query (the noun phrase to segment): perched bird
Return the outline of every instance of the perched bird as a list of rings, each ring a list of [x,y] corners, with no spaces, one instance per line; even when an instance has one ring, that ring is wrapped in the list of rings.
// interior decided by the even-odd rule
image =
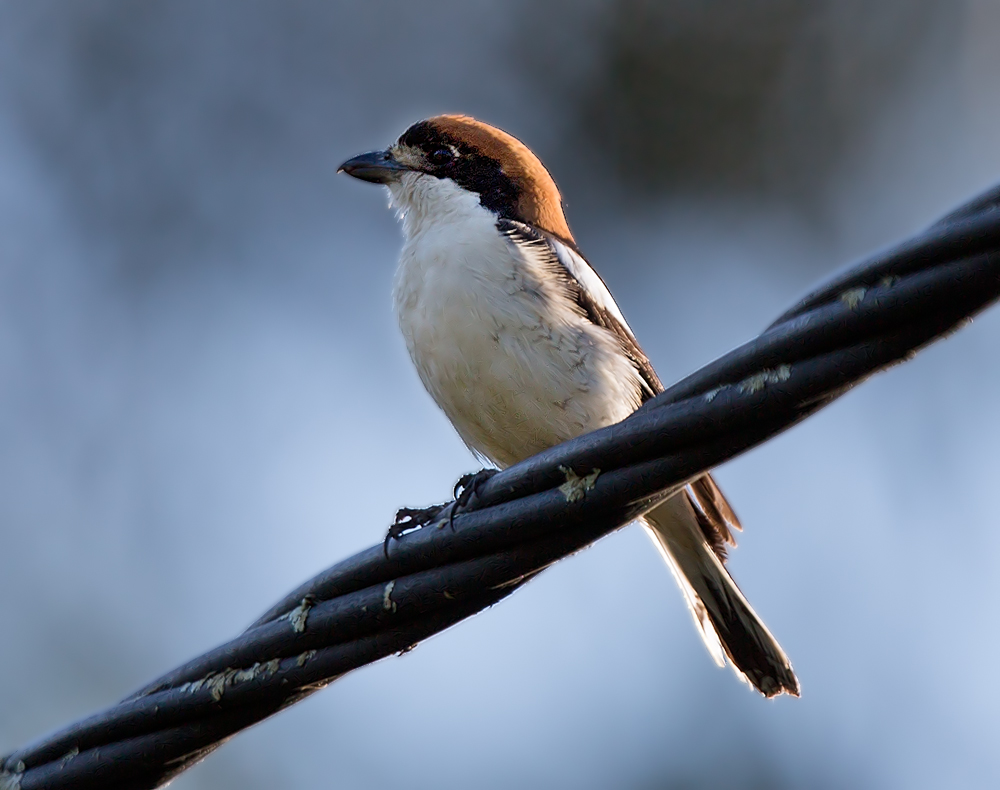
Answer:
[[[499,129],[469,117],[445,114],[415,123],[387,150],[363,154],[346,161],[339,170],[361,180],[385,185],[402,222],[405,238],[394,285],[394,306],[406,345],[424,386],[474,453],[503,468],[563,441],[622,420],[664,388],[602,279],[581,255],[567,222],[558,188],[540,160],[519,140]],[[680,586],[709,652],[721,667],[728,656],[738,674],[764,695],[799,694],[799,685],[786,656],[723,566],[739,521],[712,477],[706,473],[641,519]]]

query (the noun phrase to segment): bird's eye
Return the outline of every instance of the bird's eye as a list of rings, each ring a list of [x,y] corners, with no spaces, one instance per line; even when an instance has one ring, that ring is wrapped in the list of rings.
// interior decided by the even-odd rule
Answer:
[[[428,156],[428,160],[433,164],[439,166],[447,165],[453,161],[456,155],[450,149],[442,148],[434,151]]]

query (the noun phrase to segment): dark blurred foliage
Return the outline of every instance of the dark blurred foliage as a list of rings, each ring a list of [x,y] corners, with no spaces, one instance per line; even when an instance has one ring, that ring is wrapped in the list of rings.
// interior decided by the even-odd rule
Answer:
[[[768,192],[798,198],[817,194],[850,143],[921,64],[954,57],[961,19],[950,0],[719,0],[614,0],[585,7],[569,0],[531,6],[540,17],[542,32],[524,43],[530,70],[541,89],[566,110],[564,132],[575,143],[584,143],[585,154],[570,146],[567,159],[586,160],[589,169],[606,167],[644,199],[654,194],[708,191]],[[548,29],[565,25],[570,29],[557,34],[557,46],[548,46]]]
[[[219,0],[78,0],[37,0],[16,13],[8,6],[1,78],[18,102],[17,116],[63,186],[82,227],[132,279],[184,264],[190,253],[222,246],[247,223],[279,224],[288,211],[321,217],[338,156],[331,142],[347,131],[368,128],[380,143],[427,111],[480,111],[502,126],[521,116],[514,129],[540,149],[579,209],[603,207],[599,183],[618,184],[616,193],[642,197],[701,191],[759,193],[816,200],[850,141],[920,60],[939,64],[953,53],[958,17],[947,0],[888,0],[874,5],[857,0],[627,0],[473,4],[444,0],[413,4],[246,0],[237,5]]]

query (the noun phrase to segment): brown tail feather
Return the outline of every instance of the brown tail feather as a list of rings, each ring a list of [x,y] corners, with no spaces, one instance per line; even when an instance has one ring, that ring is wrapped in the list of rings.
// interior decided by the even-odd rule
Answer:
[[[742,531],[742,526],[732,507],[718,486],[711,474],[705,474],[690,484],[689,491],[698,507],[715,523],[724,528],[726,542],[735,548],[736,542],[731,530]]]
[[[723,523],[711,520],[726,512],[716,504],[721,501],[728,512],[733,513],[712,481],[711,486],[719,495],[709,500],[709,507],[702,506],[704,491],[686,489],[644,516],[645,524],[684,593],[696,623],[709,651],[720,665],[724,663],[723,654],[729,658],[736,672],[751,685],[767,697],[784,693],[799,696],[799,685],[786,655],[747,601],[723,565],[724,555],[717,548],[733,542],[728,526],[739,526],[734,515]],[[724,534],[729,540],[720,539]]]

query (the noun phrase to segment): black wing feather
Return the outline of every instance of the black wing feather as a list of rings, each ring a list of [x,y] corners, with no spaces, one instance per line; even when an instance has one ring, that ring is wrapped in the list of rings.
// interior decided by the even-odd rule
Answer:
[[[565,292],[591,322],[615,334],[624,352],[633,363],[644,385],[640,398],[644,402],[663,391],[663,386],[631,330],[616,314],[617,310],[612,297],[603,281],[577,250],[527,224],[507,219],[498,219],[497,228],[515,244],[532,248],[543,255],[553,274],[558,277]],[[735,546],[732,529],[741,529],[738,519],[710,474],[705,474],[686,487],[685,494],[691,503],[700,530],[721,561],[726,562],[728,546]],[[605,293],[599,294],[586,287],[574,274],[559,254],[560,246],[578,258],[581,264],[590,268]]]
[[[556,246],[558,244],[570,250],[569,246],[526,224],[501,218],[497,223],[498,229],[515,243],[542,248],[553,272],[559,278],[566,293],[592,323],[614,333],[621,344],[623,350],[636,368],[644,385],[641,397],[642,403],[665,389],[655,372],[649,359],[642,350],[628,326],[620,321],[600,298],[581,283],[563,261]],[[596,277],[603,283],[598,274],[591,268]],[[608,291],[608,300],[613,299]]]

